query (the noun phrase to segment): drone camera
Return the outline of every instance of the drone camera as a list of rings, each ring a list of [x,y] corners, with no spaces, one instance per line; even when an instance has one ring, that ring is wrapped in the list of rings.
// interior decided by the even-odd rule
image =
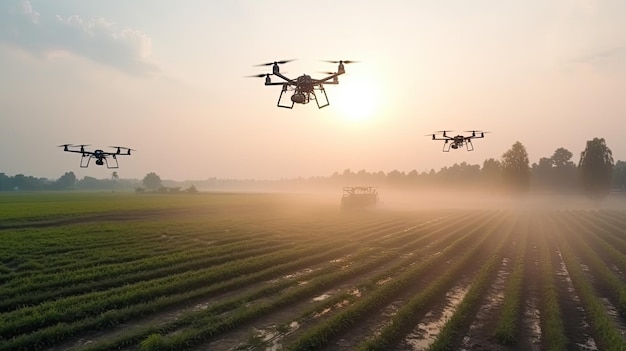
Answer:
[[[291,101],[295,103],[298,103],[303,104],[305,101],[305,95],[303,94],[293,94],[291,97]]]
[[[459,147],[455,144],[452,144],[451,147],[452,149],[456,149]]]

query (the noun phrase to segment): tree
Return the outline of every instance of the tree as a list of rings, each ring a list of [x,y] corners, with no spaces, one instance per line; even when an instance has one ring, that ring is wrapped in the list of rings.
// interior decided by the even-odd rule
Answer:
[[[483,182],[489,189],[494,190],[500,187],[501,179],[502,175],[501,162],[493,158],[489,158],[484,161],[482,166],[481,171]]]
[[[564,148],[558,148],[554,153],[551,159],[554,165],[552,176],[552,187],[558,191],[576,191],[579,186],[577,172],[575,163],[571,161],[573,154],[568,150]]]
[[[504,184],[512,191],[516,193],[524,193],[528,191],[530,183],[530,171],[528,155],[525,147],[518,141],[513,144],[511,148],[502,155],[501,166]]]
[[[586,147],[582,153],[578,167],[584,191],[591,198],[595,200],[599,200],[605,197],[609,194],[610,190],[613,165],[612,151],[607,146],[604,138],[595,138],[587,142]]]
[[[162,187],[161,180],[161,178],[155,173],[153,172],[149,172],[144,178],[142,182],[145,188],[149,190],[156,190]]]
[[[612,182],[612,187],[620,189],[623,191],[626,189],[626,161],[617,161],[613,167]]]
[[[551,158],[552,161],[554,166],[558,168],[564,168],[569,166],[573,166],[575,165],[571,160],[571,159],[573,155],[570,151],[564,148],[560,148],[556,149],[552,157]]]
[[[72,171],[68,172],[67,172],[56,181],[56,188],[59,189],[63,190],[71,188],[76,184],[77,179],[75,175]]]
[[[118,180],[119,179],[119,175],[118,175],[117,171],[113,171],[111,175],[111,179],[114,181]]]
[[[542,157],[538,163],[533,163],[532,168],[532,173],[533,187],[537,187],[543,189],[552,187],[554,182],[554,162],[552,158]]]

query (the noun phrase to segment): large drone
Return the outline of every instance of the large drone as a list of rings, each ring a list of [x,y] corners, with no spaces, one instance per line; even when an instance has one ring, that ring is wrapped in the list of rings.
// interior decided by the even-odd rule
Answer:
[[[59,146],[65,149],[62,151],[77,153],[81,153],[81,159],[80,168],[87,168],[91,159],[95,159],[96,166],[106,165],[110,169],[119,168],[117,156],[122,155],[131,155],[131,151],[134,151],[134,149],[118,146],[109,146],[117,150],[114,152],[106,152],[100,149],[97,149],[93,151],[89,151],[85,150],[85,147],[90,145],[80,145],[64,144]],[[69,147],[80,148],[79,150],[73,150]],[[110,165],[108,159],[109,159],[115,162]]]
[[[322,72],[329,76],[321,79],[315,79],[308,75],[304,74],[294,79],[288,78],[280,72],[279,64],[284,64],[294,60],[282,60],[261,64],[256,66],[272,66],[272,73],[267,73],[250,76],[248,77],[265,77],[265,85],[282,85],[282,89],[276,106],[280,107],[292,109],[295,103],[306,104],[315,99],[318,108],[322,108],[329,105],[328,98],[324,88],[324,84],[339,84],[338,76],[345,73],[344,64],[354,63],[358,61],[345,60],[335,61],[324,61],[338,64],[337,72]],[[280,103],[284,93],[289,91],[294,91],[290,98],[291,104]],[[324,94],[325,102],[320,103],[315,92],[317,90]],[[274,75],[285,81],[283,82],[272,82],[270,75]]]
[[[475,131],[476,130],[468,131],[464,131],[472,134],[468,136],[460,135],[453,136],[449,136],[445,133],[452,131],[446,130],[435,132],[443,134],[439,137],[435,134],[427,134],[427,136],[432,136],[432,140],[444,140],[443,152],[448,152],[452,149],[457,149],[462,148],[465,144],[467,151],[473,151],[474,149],[472,142],[472,139],[480,138],[484,138],[484,134],[489,132]]]

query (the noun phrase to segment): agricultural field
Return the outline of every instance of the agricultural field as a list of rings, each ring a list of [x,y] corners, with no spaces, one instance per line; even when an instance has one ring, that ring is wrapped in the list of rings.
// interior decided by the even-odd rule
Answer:
[[[36,193],[28,194],[0,194],[0,350],[442,350],[626,350],[626,205],[609,207],[514,205],[401,208],[388,207],[367,211],[340,211],[340,195],[330,198],[291,194],[202,193],[195,195],[143,195],[119,193]]]

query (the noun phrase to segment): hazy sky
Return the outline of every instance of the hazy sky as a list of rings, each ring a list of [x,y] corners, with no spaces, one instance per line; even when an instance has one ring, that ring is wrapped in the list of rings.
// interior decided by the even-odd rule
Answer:
[[[106,149],[107,145],[122,145],[138,149],[131,157],[120,157],[119,177],[140,178],[153,171],[164,179],[249,178],[270,179],[331,175],[335,171],[425,171],[464,162],[479,164],[491,157],[498,159],[518,140],[526,146],[531,163],[550,156],[560,146],[572,151],[576,163],[588,139],[604,137],[616,160],[626,160],[626,2],[622,0],[398,1],[312,1],[247,0],[211,1],[119,0],[1,0],[0,9],[0,172],[56,179],[68,170],[79,176],[110,177],[112,171],[102,167],[79,168],[79,155],[61,152],[59,143],[89,144]],[[263,86],[263,79],[243,78],[270,70],[252,65],[282,59],[298,59],[280,67],[290,76],[336,70],[336,66],[320,60],[361,60],[347,67],[339,85],[326,88],[331,105],[320,110],[314,104],[298,105],[292,110],[275,107],[281,88]],[[432,141],[424,135],[442,129],[460,130],[479,129],[493,132],[474,144],[476,151],[441,152],[441,142]]]

